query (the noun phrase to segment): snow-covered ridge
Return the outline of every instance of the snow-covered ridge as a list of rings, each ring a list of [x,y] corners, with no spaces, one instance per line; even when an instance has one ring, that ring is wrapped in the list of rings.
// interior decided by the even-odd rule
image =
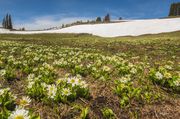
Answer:
[[[11,31],[3,29],[0,29],[0,33],[4,33],[23,34],[29,34],[48,33],[87,33],[103,37],[108,37],[127,36],[136,36],[146,34],[155,34],[168,32],[179,31],[180,29],[180,18],[172,18],[170,19],[158,19],[140,20],[131,20],[126,22],[114,23],[102,24],[84,25],[78,25],[61,29],[56,30],[40,31]]]

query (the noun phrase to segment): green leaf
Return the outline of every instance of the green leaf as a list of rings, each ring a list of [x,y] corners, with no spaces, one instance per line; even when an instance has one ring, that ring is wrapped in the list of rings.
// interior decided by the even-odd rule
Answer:
[[[88,115],[89,109],[88,107],[84,108],[83,108],[80,116],[81,118],[82,119],[86,119]]]

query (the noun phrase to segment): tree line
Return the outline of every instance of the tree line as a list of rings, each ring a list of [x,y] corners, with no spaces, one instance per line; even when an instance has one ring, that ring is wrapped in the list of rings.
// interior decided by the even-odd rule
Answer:
[[[111,21],[110,14],[108,14],[103,17],[105,18],[97,17],[96,19],[92,20],[88,20],[85,22],[81,21],[77,21],[73,23],[69,24],[62,24],[62,26],[60,27],[59,28],[61,28],[69,27],[75,25],[85,24],[89,24],[104,23],[110,23]],[[2,23],[2,27],[6,29],[11,29],[12,31],[13,28],[12,19],[10,14],[6,14],[4,18],[3,19]],[[26,28],[21,28],[18,30],[24,31],[25,29]],[[55,28],[59,29],[57,28],[59,27],[52,27],[54,28],[50,28],[47,30],[51,29],[55,29]],[[119,20],[123,19],[121,17],[120,16]]]
[[[97,18],[93,20],[81,21],[83,20],[78,21],[68,24],[61,24],[63,25],[59,28],[64,28],[76,25],[89,24],[103,23],[108,23],[112,22],[111,19],[110,14],[108,14],[103,17],[105,18],[98,17],[100,16],[96,17]],[[119,20],[122,20],[122,17],[119,17]]]

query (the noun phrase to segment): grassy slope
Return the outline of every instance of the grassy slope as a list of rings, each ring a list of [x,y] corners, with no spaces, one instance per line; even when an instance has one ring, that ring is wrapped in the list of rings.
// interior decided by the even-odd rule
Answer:
[[[22,42],[29,44],[30,43],[42,45],[53,46],[70,47],[77,48],[75,47],[86,49],[96,49],[95,52],[99,52],[106,55],[110,55],[118,53],[124,53],[127,55],[126,58],[140,56],[140,61],[143,61],[148,56],[148,61],[153,67],[157,63],[162,64],[170,60],[175,62],[175,70],[179,72],[179,68],[178,64],[180,60],[180,32],[172,32],[174,33],[169,33],[153,35],[147,35],[135,37],[130,37],[108,38],[103,38],[89,35],[85,34],[47,34],[25,35],[0,35],[0,40],[3,40]],[[89,114],[90,118],[103,118],[98,109],[104,105],[110,107],[114,112],[118,118],[125,118],[134,117],[138,115],[140,119],[141,118],[174,118],[178,118],[180,114],[179,107],[180,109],[180,102],[179,95],[173,94],[175,93],[167,92],[157,87],[154,89],[159,89],[162,94],[164,95],[165,99],[161,102],[155,103],[141,107],[135,105],[134,107],[127,110],[120,109],[118,104],[119,102],[117,97],[112,93],[111,86],[113,86],[113,81],[107,82],[111,85],[106,86],[103,82],[89,78],[86,79],[91,86],[90,86],[93,90],[93,98],[89,100],[77,100],[74,104],[80,104],[84,106],[91,106],[91,110]],[[58,118],[56,111],[63,111],[64,115],[61,117],[65,117],[69,118],[73,115],[77,115],[77,111],[73,112],[70,105],[63,104],[59,104],[59,108],[53,104],[50,106],[35,101],[34,104],[36,105],[35,108],[39,108],[44,111],[42,115],[47,116],[51,116],[55,118]],[[21,89],[16,88],[24,82],[17,82],[10,86],[15,89],[15,92],[21,92]],[[58,109],[55,111],[53,107],[54,106]],[[135,111],[139,114],[130,113]],[[176,58],[172,58],[172,56],[176,56]],[[99,97],[99,93],[101,96]]]
[[[85,34],[45,34],[25,35],[0,35],[0,40],[9,40],[23,42],[27,43],[31,43],[47,45],[53,45],[65,47],[72,47],[85,48],[83,49],[90,48],[97,49],[105,53],[115,54],[116,53],[125,52],[133,56],[142,56],[147,55],[151,57],[154,57],[153,60],[170,59],[171,59],[171,56],[176,55],[180,56],[180,32],[174,32],[172,33],[165,33],[154,35],[146,35],[135,37],[131,37],[103,38],[89,35]]]

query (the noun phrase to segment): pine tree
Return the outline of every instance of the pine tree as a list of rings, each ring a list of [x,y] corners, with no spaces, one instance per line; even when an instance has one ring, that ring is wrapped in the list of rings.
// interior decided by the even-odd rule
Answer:
[[[111,15],[107,14],[104,19],[104,22],[110,22],[110,16]]]
[[[97,17],[96,22],[101,22],[101,20],[102,22],[101,17]]]
[[[8,19],[9,15],[7,13],[5,20],[5,28],[8,29],[9,23]]]
[[[2,27],[5,28],[5,18],[3,18]]]
[[[174,5],[176,4],[173,4],[175,3],[171,4],[169,15],[169,16],[173,16],[174,14]]]
[[[119,17],[119,20],[122,20],[122,17]]]
[[[8,17],[8,21],[9,25],[8,23],[8,29],[12,29],[13,28],[12,25],[11,15],[9,15]]]
[[[9,29],[13,29],[12,21],[11,16],[12,15],[7,14],[4,18],[2,24],[3,28]]]
[[[180,3],[174,3],[172,4],[171,5],[169,15],[170,16],[179,16],[180,14]]]

